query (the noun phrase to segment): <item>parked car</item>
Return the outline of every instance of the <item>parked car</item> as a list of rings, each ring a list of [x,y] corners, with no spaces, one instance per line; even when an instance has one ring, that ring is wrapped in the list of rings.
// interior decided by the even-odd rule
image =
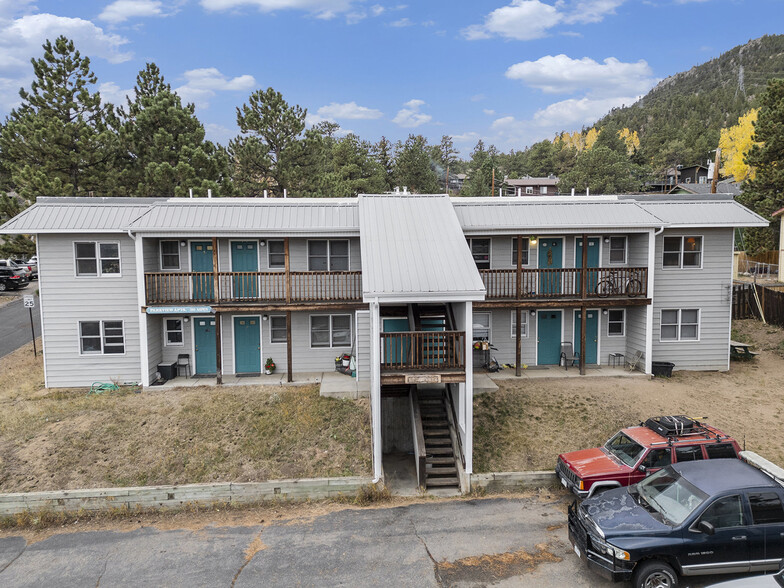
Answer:
[[[779,567],[779,571],[775,573],[750,577],[745,577],[709,585],[705,588],[784,588],[784,560]]]
[[[38,271],[37,262],[30,260],[25,261],[24,259],[19,258],[11,260],[17,265],[30,271],[29,280],[36,280],[38,277]]]
[[[12,268],[6,267],[0,267],[0,291],[15,290],[26,287],[29,282],[26,276],[20,272]]]
[[[671,463],[718,458],[737,458],[740,447],[734,439],[711,426],[686,416],[663,416],[650,418],[640,425],[623,429],[610,438],[602,447],[575,451],[559,455],[555,470],[562,485],[580,497],[589,497],[598,491],[636,483]]]
[[[653,586],[676,588],[681,576],[771,571],[778,569],[784,558],[784,486],[770,475],[740,459],[717,459],[674,464],[665,467],[639,483],[625,488],[612,489],[570,506],[568,518],[569,538],[575,552],[588,568],[613,581],[632,581],[635,588]]]
[[[29,281],[32,276],[32,270],[26,266],[19,265],[12,259],[5,259],[0,261],[0,268],[8,268],[12,269],[17,270],[23,274]]]

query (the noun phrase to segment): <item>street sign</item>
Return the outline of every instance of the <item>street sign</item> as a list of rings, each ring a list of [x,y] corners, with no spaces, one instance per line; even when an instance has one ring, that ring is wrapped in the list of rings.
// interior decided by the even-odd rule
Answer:
[[[33,295],[24,295],[23,298],[23,304],[25,308],[34,308],[35,306],[35,299]]]

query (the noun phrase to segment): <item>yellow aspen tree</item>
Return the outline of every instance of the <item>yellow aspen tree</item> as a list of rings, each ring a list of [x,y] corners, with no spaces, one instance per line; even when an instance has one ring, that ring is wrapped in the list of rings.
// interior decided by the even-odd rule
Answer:
[[[638,150],[640,146],[640,142],[637,131],[631,131],[627,128],[622,128],[618,133],[620,138],[624,141],[627,151],[627,155],[631,156]]]
[[[738,119],[738,124],[721,130],[719,145],[721,149],[721,173],[725,176],[733,176],[737,182],[755,178],[755,169],[746,164],[745,156],[754,144],[752,138],[754,134],[754,123],[757,119],[758,109],[752,109]]]
[[[585,149],[588,150],[592,149],[592,148],[599,136],[599,131],[594,127],[589,130],[585,136],[584,145]]]

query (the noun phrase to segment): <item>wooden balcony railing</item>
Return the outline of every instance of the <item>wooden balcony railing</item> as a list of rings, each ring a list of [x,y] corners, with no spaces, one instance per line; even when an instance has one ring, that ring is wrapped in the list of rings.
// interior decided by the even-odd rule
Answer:
[[[465,369],[465,331],[412,331],[410,332],[381,333],[382,359],[381,367],[382,371],[407,371],[411,370],[422,371],[457,370]]]
[[[193,272],[145,273],[146,304],[220,303],[293,302],[347,302],[362,301],[361,271],[343,271],[339,272],[319,271],[315,272],[220,272]]]
[[[558,299],[580,299],[582,295],[583,268],[564,268],[562,269],[522,269],[518,286],[517,269],[479,270],[487,291],[486,300]],[[648,267],[620,267],[618,268],[589,268],[585,269],[586,281],[585,298],[607,297],[647,297],[647,289]]]

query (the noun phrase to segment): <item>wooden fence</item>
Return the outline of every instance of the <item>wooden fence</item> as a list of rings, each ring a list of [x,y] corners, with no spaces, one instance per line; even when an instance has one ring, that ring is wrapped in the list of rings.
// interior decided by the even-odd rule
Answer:
[[[733,289],[732,319],[761,318],[760,304],[766,321],[772,324],[784,327],[784,292],[776,289],[760,285],[748,284],[734,284]],[[757,291],[757,297],[754,294],[754,287]],[[758,305],[757,298],[760,300]]]

